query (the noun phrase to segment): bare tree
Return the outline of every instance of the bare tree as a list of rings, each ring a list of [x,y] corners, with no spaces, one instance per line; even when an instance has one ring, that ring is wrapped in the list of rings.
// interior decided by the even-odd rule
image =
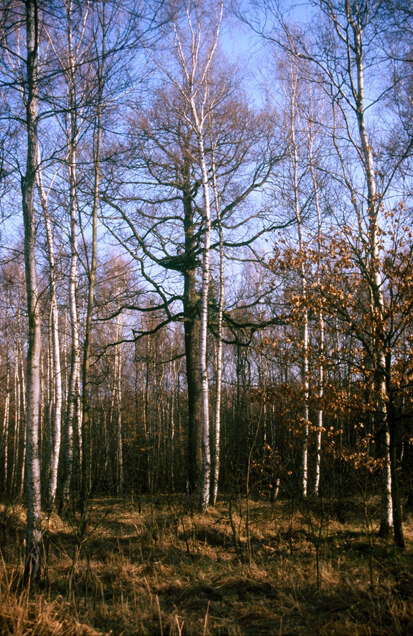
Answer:
[[[214,102],[222,97],[218,94],[212,96],[208,85],[209,73],[218,43],[223,11],[222,0],[213,11],[207,12],[203,2],[186,3],[185,12],[185,26],[182,26],[181,17],[175,6],[171,3],[171,23],[173,31],[172,46],[180,68],[181,80],[177,80],[165,65],[158,60],[159,65],[169,78],[188,106],[188,110],[183,112],[188,125],[196,136],[203,195],[203,207],[202,211],[203,235],[201,301],[200,322],[199,369],[201,381],[202,447],[201,492],[201,507],[205,509],[209,505],[211,472],[209,411],[209,385],[207,355],[208,327],[208,303],[210,271],[211,221],[210,186],[208,173],[205,138],[209,112],[214,109]]]
[[[25,572],[26,581],[38,578],[40,574],[40,563],[42,539],[39,440],[40,380],[40,363],[41,331],[39,297],[36,267],[36,227],[37,223],[34,204],[34,197],[38,164],[38,139],[37,135],[38,115],[38,60],[39,38],[39,9],[36,0],[27,0],[25,7],[26,51],[27,84],[25,97],[26,103],[27,153],[25,174],[22,180],[22,193],[24,228],[24,246],[28,323],[27,380],[26,448],[27,512],[27,534]]]

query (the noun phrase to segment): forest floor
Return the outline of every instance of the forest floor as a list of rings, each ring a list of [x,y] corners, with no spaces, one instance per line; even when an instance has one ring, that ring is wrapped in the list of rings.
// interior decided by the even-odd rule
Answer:
[[[405,519],[406,551],[400,552],[394,548],[392,538],[385,540],[377,536],[378,502],[342,502],[339,507],[312,500],[299,504],[281,500],[273,504],[263,500],[224,499],[206,513],[189,513],[184,500],[177,497],[138,501],[124,498],[94,499],[83,517],[66,512],[62,518],[54,514],[44,520],[45,551],[42,581],[30,594],[21,586],[24,552],[25,511],[21,505],[0,505],[0,634],[71,636],[157,634],[197,635],[342,634],[413,634],[413,518]]]

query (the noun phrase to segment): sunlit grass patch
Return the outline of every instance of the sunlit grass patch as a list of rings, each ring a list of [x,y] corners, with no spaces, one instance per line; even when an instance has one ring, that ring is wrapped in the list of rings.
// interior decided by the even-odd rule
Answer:
[[[63,634],[73,636],[80,634],[194,634],[321,634],[405,634],[413,631],[413,562],[411,521],[407,520],[405,527],[407,548],[403,554],[394,548],[391,540],[380,539],[366,524],[360,507],[358,513],[347,514],[347,521],[339,521],[328,507],[309,500],[305,505],[282,501],[272,504],[261,500],[250,501],[247,509],[245,500],[233,501],[231,511],[225,498],[206,514],[200,514],[185,507],[185,501],[177,497],[170,501],[142,502],[140,511],[130,500],[93,500],[84,516],[66,513],[62,519],[54,513],[44,520],[46,542],[42,583],[29,594],[21,585],[24,553],[20,544],[24,528],[24,509],[0,510],[5,540],[1,570],[0,634]]]

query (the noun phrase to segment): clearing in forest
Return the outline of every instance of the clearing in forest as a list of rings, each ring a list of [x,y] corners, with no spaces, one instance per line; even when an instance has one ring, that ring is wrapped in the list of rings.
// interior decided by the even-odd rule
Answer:
[[[70,635],[115,634],[194,634],[262,635],[269,634],[413,634],[413,521],[407,518],[405,525],[407,548],[400,553],[391,541],[378,538],[375,524],[379,503],[374,500],[341,502],[339,511],[333,503],[308,500],[300,504],[282,501],[271,504],[263,500],[246,500],[242,497],[222,498],[217,506],[202,514],[188,510],[182,497],[175,496],[135,502],[130,499],[94,499],[83,517],[67,512],[61,518],[54,514],[44,520],[43,578],[41,584],[29,594],[21,586],[24,555],[23,543],[25,512],[21,506],[2,506],[0,524],[2,552],[1,573],[0,634]]]

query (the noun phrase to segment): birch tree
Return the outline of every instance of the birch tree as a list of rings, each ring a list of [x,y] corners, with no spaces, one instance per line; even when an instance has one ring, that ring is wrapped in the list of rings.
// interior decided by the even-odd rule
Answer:
[[[323,408],[322,404],[324,395],[324,385],[325,371],[324,367],[325,347],[325,322],[323,309],[320,307],[318,315],[319,335],[319,344],[318,363],[319,367],[318,386],[318,396],[320,404],[317,416],[317,427],[315,471],[314,494],[319,495],[320,491],[321,461],[322,436],[324,419]],[[314,126],[311,120],[308,127],[309,160],[309,164],[314,193],[314,201],[317,217],[317,285],[321,286],[321,277],[320,273],[321,269],[322,247],[322,221],[320,197],[320,185],[318,176],[316,170],[314,154],[314,147],[315,137],[318,132],[314,130]]]
[[[382,533],[394,524],[395,538],[397,545],[404,546],[401,522],[401,517],[396,468],[396,455],[391,459],[390,453],[393,449],[391,439],[387,409],[389,402],[387,372],[389,361],[385,358],[392,354],[386,348],[384,333],[385,307],[382,288],[382,279],[380,245],[380,215],[382,196],[378,191],[375,163],[373,153],[373,140],[368,131],[366,118],[365,73],[365,34],[370,26],[374,26],[374,19],[380,3],[374,2],[350,4],[349,0],[345,1],[344,8],[328,0],[320,4],[345,52],[347,63],[346,69],[348,92],[340,86],[334,73],[327,66],[323,69],[338,92],[354,114],[356,119],[359,139],[358,144],[353,137],[352,142],[358,154],[364,174],[367,193],[366,199],[365,220],[365,245],[366,269],[364,273],[370,294],[370,308],[372,320],[373,361],[375,372],[375,386],[377,405],[377,428],[382,434],[384,453],[382,500]]]
[[[95,34],[93,43],[94,45],[96,61],[92,68],[96,73],[97,89],[96,93],[94,115],[95,123],[92,140],[93,166],[92,222],[91,253],[89,257],[86,249],[86,256],[88,287],[82,368],[82,444],[83,450],[82,477],[81,481],[82,485],[81,500],[84,506],[89,495],[91,486],[90,425],[90,396],[91,390],[90,377],[92,329],[92,324],[95,300],[95,291],[97,267],[97,236],[99,195],[101,164],[102,125],[103,95],[105,80],[106,44],[105,40],[107,28],[105,6],[96,10],[97,23],[100,27]]]
[[[89,10],[89,1],[80,11],[74,0],[66,0],[64,4],[64,37],[55,38],[53,30],[47,29],[48,41],[60,68],[66,95],[66,109],[64,119],[60,122],[66,141],[67,161],[68,211],[70,226],[69,238],[70,246],[70,264],[68,288],[71,342],[70,367],[66,405],[66,423],[63,430],[62,457],[62,477],[59,486],[59,507],[61,508],[68,498],[74,463],[74,439],[78,440],[77,472],[78,480],[82,461],[80,383],[80,330],[78,300],[78,239],[79,229],[78,224],[77,165],[78,145],[81,126],[81,114],[82,96],[78,95],[82,80],[78,77],[80,64],[84,61],[85,52],[83,46]]]
[[[282,87],[285,101],[283,119],[286,132],[286,142],[288,150],[288,162],[286,166],[285,182],[281,186],[281,194],[295,221],[298,241],[297,250],[297,267],[299,271],[299,307],[294,312],[294,317],[298,318],[300,324],[301,342],[299,346],[301,374],[302,398],[302,414],[298,427],[301,431],[302,440],[301,457],[301,492],[304,498],[308,496],[308,457],[310,413],[309,405],[310,393],[310,370],[309,366],[310,348],[310,336],[308,294],[308,285],[305,254],[308,246],[305,235],[306,230],[304,215],[308,213],[309,197],[305,194],[308,177],[308,167],[303,159],[306,123],[303,115],[302,92],[303,78],[297,58],[293,54],[288,54],[278,67],[282,78]]]
[[[217,499],[220,469],[221,418],[222,388],[223,333],[223,322],[224,300],[225,285],[224,272],[224,239],[221,215],[221,209],[215,162],[214,143],[211,141],[211,161],[212,183],[217,225],[219,252],[218,299],[218,307],[216,343],[216,401],[214,417],[214,425],[212,438],[213,442],[212,451],[212,461],[210,499],[211,505],[215,505]],[[212,133],[212,126],[210,121],[210,129]]]
[[[34,203],[34,197],[38,164],[38,62],[39,40],[39,11],[37,0],[28,0],[25,5],[26,55],[26,63],[27,81],[25,95],[26,109],[27,153],[25,173],[22,182],[22,194],[24,229],[24,247],[28,324],[27,377],[26,438],[27,521],[26,557],[24,574],[26,582],[39,578],[42,537],[41,518],[40,468],[39,445],[40,376],[41,323],[40,318],[39,293],[36,266],[36,228],[37,222]]]
[[[51,509],[55,501],[57,488],[58,468],[61,440],[62,401],[63,397],[62,390],[62,375],[60,353],[59,316],[57,298],[57,282],[56,263],[52,229],[48,203],[48,194],[44,188],[41,166],[40,153],[39,156],[37,178],[37,184],[44,220],[47,242],[47,253],[49,264],[51,332],[52,357],[50,363],[53,381],[52,418],[48,458],[49,463],[48,472],[47,501],[47,507]]]

